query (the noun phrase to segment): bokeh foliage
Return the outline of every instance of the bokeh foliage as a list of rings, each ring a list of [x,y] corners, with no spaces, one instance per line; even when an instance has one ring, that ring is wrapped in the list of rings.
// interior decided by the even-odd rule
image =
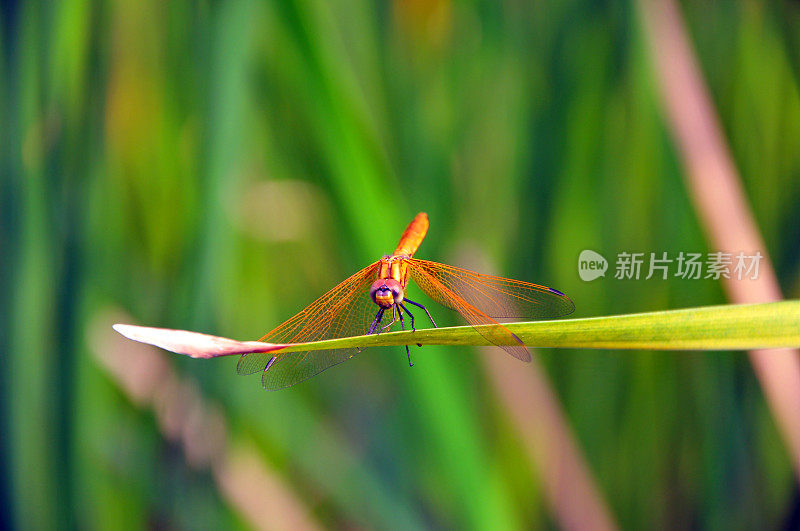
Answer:
[[[709,252],[683,182],[682,171],[661,114],[638,11],[630,2],[516,2],[470,1],[192,2],[63,0],[3,4],[0,31],[0,275],[4,520],[24,527],[219,526],[244,525],[217,491],[211,475],[188,467],[180,450],[162,439],[152,414],[133,406],[91,356],[86,330],[97,313],[120,307],[140,322],[243,338],[259,337],[335,283],[391,248],[415,212],[428,211],[432,230],[417,256],[553,285],[574,298],[578,317],[724,303],[722,291],[714,280],[579,280],[575,267],[580,250],[592,248],[612,260],[617,252]],[[287,392],[264,393],[256,379],[235,376],[235,360],[171,360],[178,371],[197,380],[204,394],[221,403],[236,439],[255,441],[264,457],[323,524],[375,527],[526,527],[552,524],[535,472],[473,353],[462,348],[424,347],[409,370],[401,348],[375,350]],[[779,526],[800,503],[790,464],[747,360],[742,354],[544,350],[541,355],[601,490],[622,526]],[[787,297],[800,296],[797,211],[800,204],[800,88],[797,6],[744,1],[683,6],[694,43],[752,206]]]

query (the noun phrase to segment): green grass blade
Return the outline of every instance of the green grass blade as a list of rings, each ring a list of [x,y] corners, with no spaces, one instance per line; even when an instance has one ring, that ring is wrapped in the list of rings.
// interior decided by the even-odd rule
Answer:
[[[800,347],[800,301],[782,301],[773,303],[714,306],[624,315],[563,320],[509,323],[504,325],[527,345],[533,347],[674,350],[746,350],[760,348]],[[439,345],[486,345],[490,344],[479,332],[470,326],[455,327],[388,333],[299,344],[286,348],[282,352],[338,348],[404,345],[408,344]]]

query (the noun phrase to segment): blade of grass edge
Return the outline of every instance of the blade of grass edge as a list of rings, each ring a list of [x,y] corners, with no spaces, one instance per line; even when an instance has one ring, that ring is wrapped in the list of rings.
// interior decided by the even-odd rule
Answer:
[[[800,347],[800,301],[781,301],[771,303],[713,306],[632,314],[564,320],[509,323],[503,325],[518,336],[527,346],[539,347],[672,350],[748,350],[756,348]],[[388,333],[290,345],[279,352],[288,352],[337,348],[409,345],[491,345],[475,328],[468,326],[453,327]]]

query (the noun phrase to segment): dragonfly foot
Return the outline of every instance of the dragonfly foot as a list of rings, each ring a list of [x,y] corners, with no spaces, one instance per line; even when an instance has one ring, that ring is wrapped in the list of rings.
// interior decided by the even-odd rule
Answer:
[[[415,332],[414,320],[414,316],[413,315],[408,309],[408,308],[401,303],[398,303],[399,308],[398,311],[399,312],[402,318],[402,311],[405,311],[408,316],[410,317],[411,323],[411,328],[412,332]]]
[[[414,365],[411,359],[410,352],[410,351],[407,344],[406,347],[407,355],[409,366],[409,367],[413,367]]]
[[[431,322],[435,328],[438,328],[430,313],[427,308],[423,305],[419,303],[413,301],[405,297],[404,301],[414,305],[424,310]]]
[[[383,315],[385,311],[383,308],[380,308],[367,333],[367,335],[371,335],[374,333],[378,333],[377,329],[382,319]]]

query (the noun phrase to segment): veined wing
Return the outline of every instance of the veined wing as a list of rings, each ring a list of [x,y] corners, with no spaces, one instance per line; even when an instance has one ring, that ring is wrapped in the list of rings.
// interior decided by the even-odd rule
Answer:
[[[410,258],[406,260],[412,278],[427,295],[440,304],[457,311],[473,326],[486,325],[499,325],[488,329],[478,329],[485,338],[523,361],[531,361],[530,353],[517,337],[493,318],[552,318],[564,316],[574,311],[574,305],[568,297],[559,291],[536,284],[479,273],[435,262]]]
[[[377,312],[377,306],[370,300],[369,287],[376,277],[379,262],[375,262],[346,279],[298,313],[264,336],[259,340],[274,343],[293,343],[317,341],[366,334]],[[243,355],[237,366],[237,373],[244,375],[262,371],[262,384],[265,389],[275,390],[290,386],[305,380],[332,366],[351,358],[359,351],[355,348],[284,353],[256,353]]]
[[[432,278],[458,295],[467,302],[487,315],[496,318],[525,318],[548,319],[566,316],[574,311],[574,305],[570,298],[559,291],[537,284],[479,273],[436,262],[412,258],[406,260],[411,269],[412,277],[428,295],[440,304],[458,311],[457,302],[434,291],[429,291],[425,285],[427,278]]]

